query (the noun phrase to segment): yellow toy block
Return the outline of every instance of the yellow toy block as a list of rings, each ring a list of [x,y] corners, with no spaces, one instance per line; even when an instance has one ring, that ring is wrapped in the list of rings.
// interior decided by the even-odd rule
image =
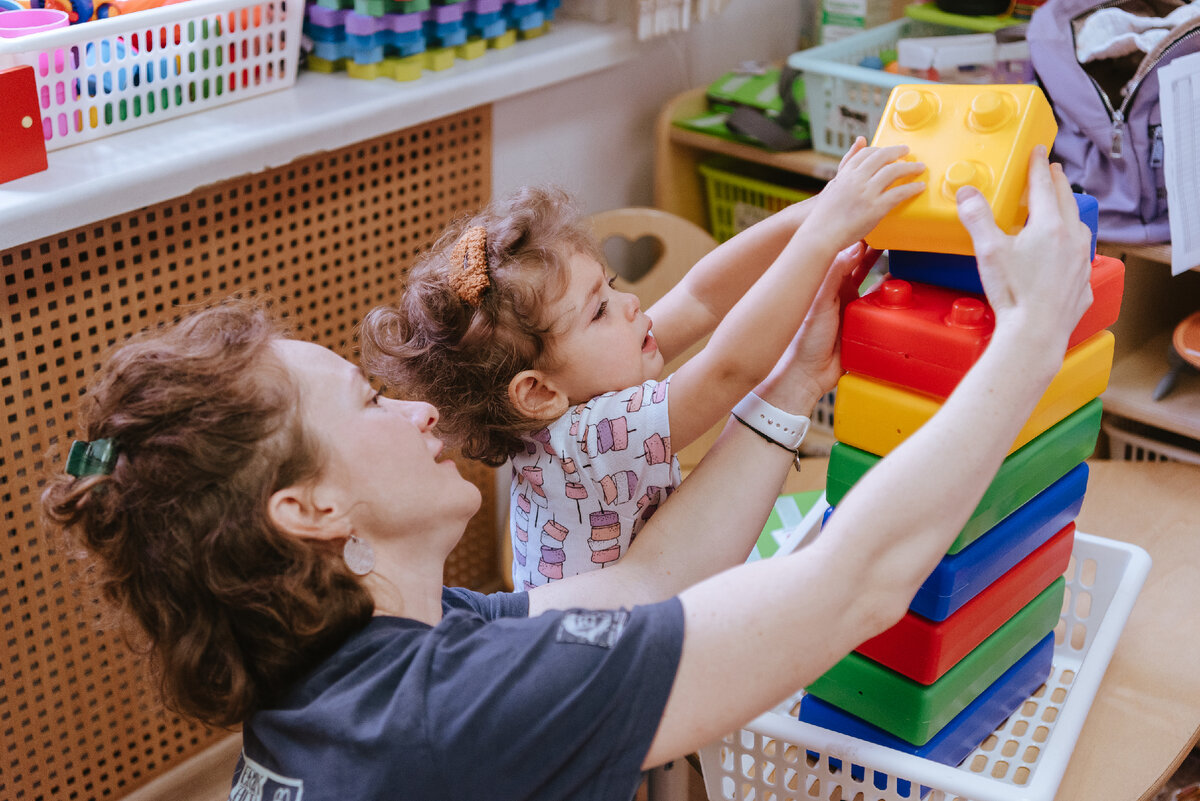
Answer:
[[[345,69],[350,77],[367,80],[373,80],[383,77],[398,81],[409,81],[419,79],[423,73],[421,55],[400,58],[388,57],[379,62],[371,64],[358,64],[348,59],[343,60]]]
[[[486,40],[479,38],[473,38],[455,48],[456,55],[459,59],[470,60],[483,56],[487,52],[488,46]]]
[[[441,71],[453,67],[455,62],[455,52],[453,48],[442,48],[424,51],[424,65],[427,70],[432,71]]]
[[[490,49],[505,49],[514,45],[517,40],[517,32],[513,29],[509,29],[503,34],[488,40]]]
[[[1030,85],[901,84],[892,90],[872,144],[877,147],[904,143],[910,147],[908,159],[925,163],[927,170],[915,179],[927,182],[926,191],[890,212],[865,239],[874,248],[972,255],[974,250],[966,230],[958,219],[955,197],[957,190],[968,183],[979,189],[992,207],[998,226],[1011,235],[1023,227],[1027,213],[1025,192],[1029,157],[1036,144],[1050,147],[1058,130],[1051,107],[1040,88]]]
[[[848,372],[838,381],[834,412],[834,436],[843,443],[883,457],[917,430],[937,412],[943,401],[937,398]],[[1112,333],[1106,330],[1096,334],[1068,351],[1061,367],[1010,448],[1010,454],[1106,390],[1111,370],[1115,340]]]

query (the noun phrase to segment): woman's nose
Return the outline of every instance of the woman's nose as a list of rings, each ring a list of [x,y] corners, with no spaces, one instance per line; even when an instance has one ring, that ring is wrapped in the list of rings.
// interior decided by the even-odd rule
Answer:
[[[430,404],[425,402],[408,402],[406,412],[415,425],[423,432],[432,430],[440,418],[437,408]]]

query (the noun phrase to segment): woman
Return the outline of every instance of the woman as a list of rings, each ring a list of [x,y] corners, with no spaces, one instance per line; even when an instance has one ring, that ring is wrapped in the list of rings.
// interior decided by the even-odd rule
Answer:
[[[442,587],[443,562],[481,502],[477,492],[441,454],[434,407],[378,396],[355,367],[316,345],[283,339],[263,317],[238,306],[219,307],[119,348],[97,379],[82,419],[93,442],[74,447],[67,474],[51,481],[43,497],[48,516],[95,555],[109,599],[130,611],[153,645],[168,702],[184,713],[216,725],[243,724],[244,748],[230,799],[514,798],[632,798],[642,770],[691,752],[778,703],[864,640],[894,623],[969,515],[1062,359],[1069,333],[1088,304],[1088,236],[1061,170],[1049,168],[1041,149],[1030,162],[1031,223],[1017,237],[1001,234],[977,191],[960,192],[959,213],[972,236],[997,324],[990,346],[937,415],[858,483],[816,542],[795,555],[743,565],[794,456],[748,426],[732,423],[709,455],[650,521],[620,564],[523,593],[487,596]],[[757,393],[788,413],[805,414],[836,379],[837,276],[829,280],[788,354]]]

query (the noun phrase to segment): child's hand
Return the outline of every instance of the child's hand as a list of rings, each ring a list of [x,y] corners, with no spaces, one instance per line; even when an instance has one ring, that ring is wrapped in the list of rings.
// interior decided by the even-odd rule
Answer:
[[[842,159],[837,174],[817,196],[817,201],[809,215],[809,221],[819,235],[831,237],[840,250],[866,236],[891,209],[924,191],[925,183],[921,181],[895,182],[922,174],[925,168],[923,163],[899,160],[909,152],[907,146],[898,145],[881,148],[866,147],[866,139],[859,137]]]
[[[858,297],[858,289],[880,253],[859,241],[838,254],[800,328],[783,356],[759,389],[760,395],[785,409],[807,414],[823,396],[834,388],[843,371],[840,362],[840,335],[841,313],[847,303]]]
[[[1078,210],[1068,182],[1059,165],[1048,165],[1045,147],[1037,146],[1031,156],[1029,170],[1029,217],[1025,226],[1016,236],[1007,236],[996,226],[992,212],[983,196],[971,187],[963,187],[957,195],[959,217],[972,237],[982,283],[999,325],[1014,317],[1016,324],[1046,334],[1048,344],[1061,336],[1063,348],[1067,337],[1091,302],[1089,250],[1090,232],[1079,219]]]

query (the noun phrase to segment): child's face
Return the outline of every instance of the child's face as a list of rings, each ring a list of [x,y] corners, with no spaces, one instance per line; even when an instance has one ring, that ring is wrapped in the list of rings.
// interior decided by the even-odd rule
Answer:
[[[541,371],[547,380],[567,396],[571,404],[584,402],[603,393],[631,387],[659,376],[664,366],[664,361],[651,332],[652,320],[642,312],[636,295],[615,290],[602,265],[589,255],[576,254],[569,261],[567,287],[562,296],[548,308],[547,317],[554,333],[549,355],[555,369]]]

